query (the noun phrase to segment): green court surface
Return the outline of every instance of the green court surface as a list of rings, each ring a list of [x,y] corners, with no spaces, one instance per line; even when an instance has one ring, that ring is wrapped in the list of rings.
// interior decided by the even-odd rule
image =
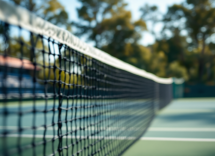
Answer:
[[[0,135],[0,148],[0,155],[14,155],[12,156],[20,155],[25,156],[34,155],[38,156],[49,155],[71,155],[72,153],[75,155],[87,155],[87,153],[91,153],[93,155],[100,155],[100,150],[103,156],[111,149],[111,155],[117,155],[121,153],[120,148],[124,149],[133,142],[136,136],[140,136],[144,130],[146,130],[154,115],[153,103],[144,99],[135,101],[136,106],[138,104],[142,107],[142,111],[135,111],[140,108],[134,107],[134,101],[132,100],[119,101],[114,108],[109,108],[107,104],[102,107],[92,107],[92,104],[99,104],[100,100],[88,100],[88,104],[85,100],[71,100],[70,103],[65,100],[61,100],[61,111],[59,111],[59,101],[51,99],[49,100],[27,100],[20,103],[16,101],[12,101],[5,103],[4,102],[0,103]],[[132,124],[125,123],[125,118],[130,120]],[[137,120],[142,121],[137,126]],[[111,99],[105,102],[111,103]],[[86,110],[86,106],[90,106]],[[123,108],[118,106],[123,105]]]
[[[215,98],[208,99],[204,98],[199,99],[181,99],[175,100],[167,107],[158,113],[151,125],[147,131],[141,139],[137,142],[129,149],[125,152],[123,156],[215,156]]]
[[[124,153],[124,156],[215,156],[215,97],[210,99],[180,99],[172,101],[168,106],[159,112],[142,138]],[[58,135],[58,127],[56,125],[46,129],[46,147],[45,149],[42,143],[45,140],[43,139],[44,127],[38,128],[35,137],[32,137],[35,130],[31,129],[27,130],[22,135],[22,139],[19,139],[19,134],[15,134],[7,138],[5,144],[10,146],[12,150],[17,150],[17,145],[20,144],[28,147],[34,139],[40,144],[36,148],[32,148],[22,151],[23,156],[32,155],[32,153],[36,153],[38,155],[47,155],[43,153],[55,153],[59,144],[59,140],[52,141],[53,137]],[[39,113],[33,118],[32,112],[22,117],[22,127],[30,127],[34,118],[35,118],[35,126],[46,124],[50,125],[52,120],[53,119],[57,120],[57,115],[53,116],[52,112],[46,114],[46,117],[43,112]],[[7,128],[12,131],[17,129],[17,116],[16,116],[19,106],[15,101],[8,104],[8,110],[16,112],[15,114],[7,117]],[[68,148],[70,150],[65,150],[64,154],[66,155],[74,151],[78,151],[87,145],[91,144],[96,141],[92,138],[85,141],[77,146]],[[78,138],[72,135],[62,141],[62,147],[73,144],[76,140]],[[76,130],[80,123],[78,122],[74,122],[69,129],[62,127],[62,133],[66,133],[69,130]],[[121,140],[105,139],[101,144],[109,144],[113,147]],[[24,107],[22,109],[23,111],[30,110],[32,106],[32,101],[27,101],[22,103]],[[39,110],[44,108],[44,101],[37,101],[36,107]],[[126,112],[120,109],[122,115],[139,115],[132,112],[133,111]],[[48,109],[52,107],[53,101],[47,101]],[[5,147],[0,140],[0,152]],[[84,136],[85,133],[77,132],[77,136]],[[114,127],[108,129],[108,132],[115,131]],[[2,120],[0,120],[0,131],[3,127],[1,125],[3,125]],[[79,100],[75,101],[77,106],[81,104]],[[81,115],[81,111],[71,114]],[[97,127],[91,126],[90,131]],[[147,104],[144,113],[147,113]],[[62,117],[66,114],[62,112]],[[132,128],[128,130],[132,133]],[[91,119],[85,122],[91,122]],[[113,114],[119,112],[111,112]],[[86,114],[91,112],[86,112]],[[97,147],[93,149],[96,150]]]

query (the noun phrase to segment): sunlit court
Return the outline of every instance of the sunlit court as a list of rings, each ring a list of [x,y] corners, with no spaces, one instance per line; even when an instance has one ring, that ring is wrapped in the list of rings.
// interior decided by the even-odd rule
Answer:
[[[158,113],[151,125],[141,139],[124,154],[126,156],[132,155],[133,154],[138,156],[145,155],[155,156],[159,155],[160,156],[173,155],[180,156],[184,155],[193,156],[211,156],[215,154],[214,145],[215,147],[215,104],[214,106],[215,98],[189,98],[187,99],[179,99],[172,101],[170,105],[162,111]]]
[[[194,0],[162,0],[141,1],[121,0],[46,0],[42,1],[32,0],[6,0],[0,2],[0,156],[90,156],[215,156],[215,42],[214,38],[215,30],[215,2],[211,0],[198,1]]]

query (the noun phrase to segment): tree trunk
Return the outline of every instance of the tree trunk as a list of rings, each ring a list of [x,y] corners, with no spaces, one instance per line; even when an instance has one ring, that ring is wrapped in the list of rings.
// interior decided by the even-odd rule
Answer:
[[[202,79],[202,77],[204,73],[204,59],[205,45],[206,47],[205,43],[205,39],[203,39],[202,48],[202,49],[199,60],[199,64],[198,77],[200,82],[204,81]]]

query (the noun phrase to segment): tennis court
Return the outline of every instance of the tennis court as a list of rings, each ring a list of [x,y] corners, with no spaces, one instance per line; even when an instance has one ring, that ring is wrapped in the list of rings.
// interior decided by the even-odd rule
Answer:
[[[172,89],[174,84],[179,82],[171,78],[162,78],[137,68],[87,44],[66,30],[60,28],[43,19],[23,8],[4,1],[0,1],[0,26],[1,30],[0,37],[1,44],[0,53],[0,116],[2,120],[0,122],[1,153],[5,156],[16,155],[81,155],[120,155],[142,136],[154,117],[155,113],[166,106],[172,99]]]
[[[139,156],[144,155],[152,156],[163,155],[176,155],[180,156],[184,155],[191,156],[197,155],[212,156],[215,154],[215,104],[214,106],[215,100],[214,98],[209,99],[205,98],[201,99],[180,99],[172,101],[171,104],[159,112],[150,126],[144,136],[127,151],[123,156],[135,155]],[[32,142],[33,131],[29,130],[22,134],[21,144],[26,145]],[[6,127],[12,131],[17,129],[17,117],[10,117],[7,122],[10,124]],[[23,127],[31,126],[33,118],[33,115],[28,115],[22,119]],[[46,134],[46,138],[51,138],[58,133],[57,131],[57,127],[53,128],[48,128]],[[40,128],[37,133],[34,139],[38,142],[43,140],[44,128]],[[7,143],[12,147],[16,147],[17,142],[13,142],[20,136],[17,134],[10,137]],[[36,116],[37,125],[44,125],[44,115],[45,114],[41,113]],[[54,147],[57,148],[59,142],[57,141],[54,143],[47,144],[47,152],[52,152],[52,146],[56,146]],[[82,136],[79,131],[78,137],[74,135],[74,139],[70,137],[62,143],[74,141]],[[17,110],[18,105],[13,102],[9,104],[10,111]],[[43,155],[43,148],[42,146],[35,149],[38,156],[39,155]],[[41,108],[45,106],[42,102],[38,102],[37,106],[39,110]],[[47,116],[47,122],[51,122],[52,116],[51,114]],[[24,109],[28,110],[29,108],[28,102],[26,100]],[[33,149],[27,151],[24,155],[31,154]],[[66,132],[66,126],[61,130]],[[114,130],[113,128],[108,131]],[[74,130],[76,129],[74,124]],[[73,149],[73,153],[74,151],[77,149]],[[2,149],[3,145],[0,146]],[[91,130],[93,129],[91,126]]]
[[[43,100],[36,101],[35,109],[37,110],[37,114],[32,113],[32,106],[33,100],[29,100],[22,102],[22,106],[21,109],[17,101],[11,102],[7,102],[7,111],[10,115],[7,117],[3,116],[4,120],[0,120],[0,132],[3,134],[5,130],[11,133],[0,147],[0,151],[4,151],[3,147],[7,146],[7,147],[13,155],[18,155],[19,151],[17,147],[22,147],[21,151],[22,155],[32,155],[33,152],[37,155],[48,155],[51,153],[58,153],[57,148],[68,147],[62,152],[67,155],[71,153],[78,153],[78,151],[91,144],[97,144],[94,148],[84,151],[88,153],[92,153],[111,142],[110,148],[114,148],[113,144],[117,145],[126,139],[128,143],[135,139],[135,133],[138,133],[137,129],[139,126],[135,128],[135,123],[132,123],[132,127],[123,127],[124,123],[118,121],[124,121],[126,119],[142,121],[140,123],[136,121],[136,123],[141,124],[140,132],[148,127],[149,124],[153,117],[153,113],[150,107],[152,102],[145,100],[139,100],[139,105],[141,105],[144,111],[140,113],[135,109],[133,100],[122,104],[127,105],[132,104],[132,108],[130,108],[128,112],[128,107],[111,110],[111,114],[101,114],[100,116],[96,115],[96,112],[105,111],[105,108],[93,108],[93,110],[80,109],[67,112],[67,111],[61,113],[60,119],[63,123],[62,127],[60,129],[58,124],[53,125],[54,122],[59,122],[59,112],[51,111],[47,113],[44,112],[44,107],[48,110],[53,109],[53,100],[47,100],[46,105]],[[80,107],[84,105],[82,100],[77,100],[70,104],[74,107]],[[61,107],[67,108],[67,101],[63,100]],[[67,123],[63,121],[68,118],[73,119]],[[0,113],[3,114],[4,107],[0,108]],[[37,143],[36,147],[32,146],[32,141]],[[89,119],[81,117],[88,116],[93,115]],[[20,112],[24,112],[22,116],[16,114]],[[100,102],[95,100],[90,103],[98,103]],[[3,126],[5,121],[8,126]],[[3,107],[5,103],[0,103]],[[120,123],[122,127],[117,127]],[[59,139],[62,134],[62,140]],[[101,142],[97,143],[99,139]],[[56,105],[57,110],[58,105]],[[100,122],[104,120],[105,122]]]
[[[71,33],[52,24],[23,8],[4,1],[0,1],[0,98],[0,155],[8,156],[13,155],[27,156],[66,155],[93,155],[98,156],[105,155],[121,155],[126,151],[125,155],[177,155],[198,154],[205,153],[209,155],[214,154],[213,148],[214,144],[215,99],[186,99],[174,100],[173,98],[182,96],[184,80],[170,77],[166,78],[159,77],[142,69],[137,68],[85,43]]]
[[[148,130],[142,138],[123,155],[128,156],[132,155],[139,156],[145,155],[150,156],[199,156],[215,156],[215,98],[202,98],[190,99],[181,99],[175,100],[167,107],[158,113]]]

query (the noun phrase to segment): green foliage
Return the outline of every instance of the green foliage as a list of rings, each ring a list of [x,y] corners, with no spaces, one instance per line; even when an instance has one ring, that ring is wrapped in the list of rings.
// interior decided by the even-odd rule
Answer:
[[[13,37],[8,43],[9,49],[7,51],[9,52],[9,56],[17,58],[20,58],[21,56],[26,59],[31,60],[32,58],[33,57],[38,61],[41,61],[42,57],[42,49],[44,48],[45,51],[48,51],[48,49],[47,45],[44,45],[43,41],[37,37],[35,36],[31,36],[32,40],[27,40],[22,37]],[[35,54],[35,56],[34,56],[30,56],[32,55],[32,51],[31,47],[32,45],[32,41],[35,45],[34,49],[35,48],[36,49]]]
[[[186,38],[189,39],[189,44],[185,46],[191,53],[199,53],[198,58],[198,67],[197,74],[198,76],[195,81],[204,82],[209,81],[210,77],[210,74],[208,74],[207,70],[213,70],[211,69],[207,69],[205,65],[209,62],[205,62],[209,56],[211,57],[215,57],[214,54],[212,56],[212,51],[210,48],[212,44],[214,44],[211,39],[211,34],[212,36],[215,32],[215,21],[213,20],[215,17],[215,13],[214,2],[209,0],[187,0],[186,2],[180,5],[176,5],[176,4],[170,7],[169,8],[167,13],[164,17],[165,27],[166,30],[174,31],[176,28],[181,32],[185,30],[186,30],[187,34]],[[178,40],[179,43],[181,43],[181,40]],[[175,34],[173,31],[173,36],[175,36]],[[212,62],[208,63],[212,65]],[[209,64],[208,67],[212,67]],[[189,67],[186,68],[189,70]],[[176,47],[178,46],[173,46]]]
[[[122,0],[78,0],[83,5],[77,9],[80,21],[78,22],[74,22],[74,24],[78,30],[77,35],[82,36],[87,36],[88,41],[94,42],[96,47],[101,49],[115,57],[141,68],[144,67],[144,63],[142,59],[142,54],[146,50],[138,43],[141,37],[141,32],[146,30],[146,23],[140,19],[136,21],[132,21],[132,15],[130,11],[126,10],[126,3]]]
[[[162,17],[160,12],[157,6],[153,5],[155,6],[150,6],[147,4],[144,5],[144,6],[140,8],[140,11],[142,15],[141,14],[141,19],[142,19],[147,22],[151,24],[150,27],[149,31],[156,37],[156,32],[155,34],[154,28],[157,23],[161,22]]]
[[[72,23],[76,30],[75,35],[81,36],[85,37],[88,41],[93,42],[96,47],[105,51],[113,56],[140,68],[153,73],[161,77],[182,77],[187,81],[191,83],[198,83],[215,84],[215,45],[212,37],[215,33],[215,2],[212,0],[185,0],[185,2],[180,4],[175,4],[169,7],[167,12],[163,17],[157,6],[144,5],[140,10],[142,14],[139,20],[135,21],[132,18],[132,13],[127,8],[127,4],[122,0],[77,0],[81,5],[77,10],[79,20]],[[11,0],[16,4],[21,5],[34,12],[43,18],[57,25],[66,27],[69,30],[71,30],[71,24],[68,20],[68,15],[63,7],[58,0],[44,0],[42,3],[35,0]],[[66,87],[65,83],[73,80],[76,84],[82,81],[76,72],[76,74],[69,75],[68,72],[56,70],[56,71],[46,69],[42,69],[40,73],[40,79],[62,80],[62,87]],[[31,58],[28,47],[18,45],[15,41],[8,43],[12,48],[11,55],[18,58],[22,50],[24,57]],[[151,31],[156,38],[156,42],[147,48],[140,44],[141,34],[145,31]],[[161,33],[157,36],[153,29],[156,24],[161,22],[165,25]],[[56,64],[62,64],[62,69],[75,68],[58,59],[54,60]],[[64,56],[82,63],[86,61],[82,58],[70,57],[67,52],[61,52]],[[40,63],[43,57],[39,51],[36,54],[36,60]],[[29,45],[32,43],[25,39],[21,39],[24,44]],[[37,44],[37,49],[44,47],[40,40]],[[90,72],[85,69],[80,68],[78,72],[85,73]],[[148,29],[145,21],[150,22],[151,26]],[[7,31],[3,32],[0,25],[0,33],[7,34]]]
[[[41,1],[33,0],[11,0],[12,2],[25,8],[41,17],[46,20],[56,25],[60,26],[64,26],[67,30],[71,31],[71,23],[70,23],[68,18],[68,14],[65,10],[65,9],[58,0],[45,0]]]
[[[173,76],[174,77],[182,77],[190,83],[201,83],[214,84],[215,80],[214,73],[214,62],[215,54],[214,47],[215,49],[214,42],[212,36],[215,32],[215,23],[213,19],[215,18],[215,2],[211,0],[184,0],[186,1],[180,4],[175,4],[169,7],[167,13],[160,19],[160,14],[158,8],[155,6],[150,6],[146,5],[141,8],[142,15],[142,19],[146,20],[154,24],[162,22],[164,26],[162,31],[160,35],[156,36],[156,42],[150,46],[155,60],[159,57],[159,52],[162,51],[166,58],[166,65],[163,65],[163,68],[167,68],[164,73],[165,77]],[[151,68],[154,66],[156,67],[156,63],[150,68],[149,66],[148,71],[152,72],[158,75],[163,75],[157,73],[159,68]]]
[[[141,53],[144,53],[145,49],[138,43],[141,37],[141,31],[146,30],[146,25],[144,21],[142,20],[134,21],[133,23],[131,13],[132,12],[125,10],[124,6],[120,6],[116,11],[111,12],[111,17],[103,20],[102,24],[102,28],[104,28],[104,32],[103,33],[105,36],[105,44],[100,48],[103,50],[107,52],[113,56],[118,58],[124,61],[132,64],[141,68],[143,61],[141,58]]]
[[[198,1],[194,0],[188,0],[182,5],[174,5],[170,7],[169,8],[167,13],[164,17],[164,22],[166,22],[169,24],[165,25],[169,28],[175,27],[174,25],[174,21],[179,21],[184,19],[185,21],[184,23],[180,23],[181,27],[179,28],[183,29],[186,29],[189,34],[189,38],[190,36],[194,45],[198,45],[200,41],[205,41],[210,35],[214,33],[215,23],[214,19],[215,17],[215,9],[212,4],[209,0]]]
[[[169,68],[168,68],[167,72],[170,77],[183,78],[184,80],[188,80],[188,76],[186,68],[180,65],[180,63],[176,61],[173,62],[169,64]]]
[[[147,65],[147,69],[146,67],[147,71],[148,71],[155,74],[156,75],[160,77],[166,77],[166,70],[167,64],[167,60],[166,56],[164,52],[160,51],[161,52],[153,53],[152,53],[149,63]]]
[[[186,57],[185,54],[188,50],[187,49],[188,44],[185,36],[181,36],[179,30],[177,29],[176,28],[173,32],[173,36],[170,38],[165,38],[159,39],[151,46],[153,51],[155,52],[159,51],[163,51],[167,57],[168,64],[174,61],[183,61],[185,58]]]
[[[104,36],[108,34],[104,34],[105,29],[104,24],[102,27],[102,23],[104,19],[108,18],[113,11],[119,6],[123,6],[126,4],[122,3],[122,0],[78,0],[81,4],[82,5],[79,9],[78,7],[77,10],[79,21],[75,22],[73,22],[73,24],[78,30],[75,34],[79,36],[81,36],[85,35],[89,41],[90,41],[94,42],[96,47],[99,48],[101,48],[104,41]],[[111,26],[111,23],[108,23],[108,25],[110,24]]]
[[[60,71],[59,69],[47,68],[41,68],[39,72],[38,73],[37,78],[43,80],[49,80],[48,83],[49,87],[53,87],[54,84],[58,89],[59,87],[65,89],[70,89],[74,88],[74,85],[71,84],[81,84],[81,80],[79,75],[75,74],[69,74],[69,73],[64,71]]]

